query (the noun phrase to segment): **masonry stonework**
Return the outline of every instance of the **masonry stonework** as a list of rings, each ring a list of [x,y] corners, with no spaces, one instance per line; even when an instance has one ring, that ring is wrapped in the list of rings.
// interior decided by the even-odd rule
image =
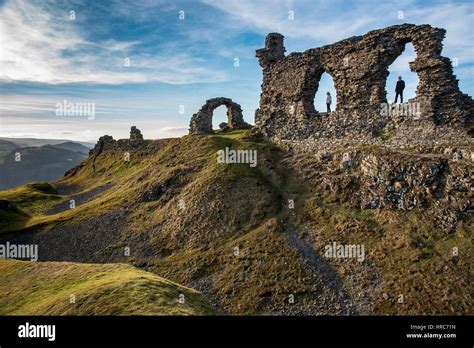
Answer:
[[[112,136],[106,135],[100,137],[94,148],[90,150],[89,155],[98,155],[105,150],[122,150],[124,151],[128,150],[139,149],[143,147],[146,143],[140,130],[136,126],[132,126],[130,131],[130,135],[129,139],[121,139],[115,140]]]
[[[355,143],[380,142],[379,134],[391,134],[390,145],[408,145],[432,143],[440,140],[465,142],[470,141],[469,130],[473,122],[474,103],[471,97],[460,92],[450,59],[441,56],[442,44],[446,30],[425,25],[403,24],[369,32],[365,35],[352,37],[334,44],[308,50],[301,53],[292,53],[286,56],[282,34],[268,33],[264,48],[256,51],[256,55],[263,70],[263,82],[259,108],[255,116],[256,131],[274,141],[291,143],[308,149],[328,145],[337,146]],[[387,101],[385,89],[389,66],[400,56],[409,41],[413,44],[417,57],[410,65],[410,69],[420,77],[415,97],[405,105],[418,105],[417,113],[408,115],[402,112],[386,114]],[[337,109],[330,113],[320,113],[314,109],[314,99],[321,76],[326,72],[333,78],[337,96]]]
[[[143,136],[141,132],[136,126],[132,126],[130,132],[130,139],[129,137],[130,142],[138,142],[143,141]]]
[[[213,133],[212,122],[212,118],[214,110],[221,105],[225,105],[227,109],[227,115],[228,119],[227,128],[234,129],[246,128],[249,126],[244,122],[243,118],[241,106],[230,99],[221,97],[222,98],[217,98],[209,99],[197,113],[192,116],[190,124],[190,134],[204,134]]]

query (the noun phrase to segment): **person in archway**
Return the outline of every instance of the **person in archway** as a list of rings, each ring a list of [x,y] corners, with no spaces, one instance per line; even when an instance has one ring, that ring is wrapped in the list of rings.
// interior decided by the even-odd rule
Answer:
[[[331,107],[332,99],[331,95],[329,91],[327,91],[326,96],[327,113],[330,113],[331,111]]]
[[[403,91],[405,87],[405,82],[403,81],[401,76],[399,76],[397,81],[395,90],[396,94],[395,101],[394,103],[397,103],[398,97],[399,95],[400,97],[400,102],[403,103]]]

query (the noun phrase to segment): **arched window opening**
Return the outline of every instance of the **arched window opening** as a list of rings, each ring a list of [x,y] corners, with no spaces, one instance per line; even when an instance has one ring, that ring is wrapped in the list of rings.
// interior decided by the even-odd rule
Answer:
[[[321,113],[326,113],[329,111],[335,111],[336,109],[337,100],[336,91],[334,86],[334,82],[331,76],[327,73],[323,73],[320,79],[318,87],[315,96],[314,100],[314,104],[315,110]]]
[[[215,109],[214,109],[213,113],[212,122],[212,126],[213,130],[220,130],[220,129],[219,125],[224,122],[224,123],[228,123],[228,117],[227,113],[229,108],[225,105],[220,105],[220,106]]]
[[[416,96],[416,91],[419,81],[418,75],[410,70],[409,63],[416,59],[416,53],[412,43],[406,43],[404,52],[389,66],[389,74],[386,81],[387,103],[396,103],[407,102]]]

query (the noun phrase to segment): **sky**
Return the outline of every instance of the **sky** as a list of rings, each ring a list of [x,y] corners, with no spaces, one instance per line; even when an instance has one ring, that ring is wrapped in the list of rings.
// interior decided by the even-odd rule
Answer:
[[[402,23],[427,24],[447,29],[442,55],[451,58],[462,92],[474,96],[474,1],[422,1],[406,0],[390,1],[368,0],[204,0],[200,1],[150,0],[135,1],[113,0],[66,0],[58,1],[38,0],[0,0],[0,137],[28,137],[77,140],[94,142],[104,134],[119,138],[128,138],[131,125],[136,125],[147,139],[174,137],[187,134],[191,116],[211,97],[228,97],[241,104],[246,122],[252,123],[259,102],[262,73],[254,51],[263,47],[267,32],[278,32],[284,35],[287,53],[304,51],[376,29]],[[406,83],[405,98],[414,97],[418,79],[407,64],[416,57],[412,44],[408,44],[403,54],[392,64],[387,84],[388,100],[392,100],[396,77],[402,75]],[[61,112],[58,106],[66,103],[89,103],[94,106],[94,118]],[[315,100],[316,110],[325,110],[325,92],[329,90],[336,100],[332,79],[324,73]],[[215,126],[226,120],[224,106],[215,110],[213,122]]]

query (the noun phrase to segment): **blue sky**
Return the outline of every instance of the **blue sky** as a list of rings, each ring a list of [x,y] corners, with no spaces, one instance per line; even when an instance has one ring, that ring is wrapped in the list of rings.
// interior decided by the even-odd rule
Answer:
[[[130,126],[135,124],[148,139],[186,135],[190,117],[207,99],[220,96],[229,97],[242,105],[245,119],[252,124],[259,100],[262,75],[254,50],[263,47],[267,32],[279,32],[284,35],[287,53],[321,46],[355,35],[361,35],[371,30],[402,23],[427,24],[448,29],[442,54],[458,62],[454,69],[463,93],[474,94],[474,3],[470,1],[389,1],[363,0],[359,1],[325,0],[214,0],[192,1],[151,0],[135,1],[89,1],[81,0],[59,1],[8,0],[0,2],[1,67],[0,72],[0,136],[54,138],[93,141],[105,133],[118,138],[128,137]],[[417,82],[416,74],[409,72],[408,62],[414,60],[415,54],[410,44],[391,67],[387,90],[391,101],[395,76],[402,75],[407,83],[406,97],[413,97]],[[93,120],[86,117],[56,116],[55,105],[64,101],[96,103],[96,116]],[[334,94],[331,78],[324,75],[315,102],[317,110],[324,108],[324,94],[327,89]],[[215,111],[214,125],[225,120],[225,109],[221,107]],[[295,17],[290,20],[289,11],[293,11]]]

